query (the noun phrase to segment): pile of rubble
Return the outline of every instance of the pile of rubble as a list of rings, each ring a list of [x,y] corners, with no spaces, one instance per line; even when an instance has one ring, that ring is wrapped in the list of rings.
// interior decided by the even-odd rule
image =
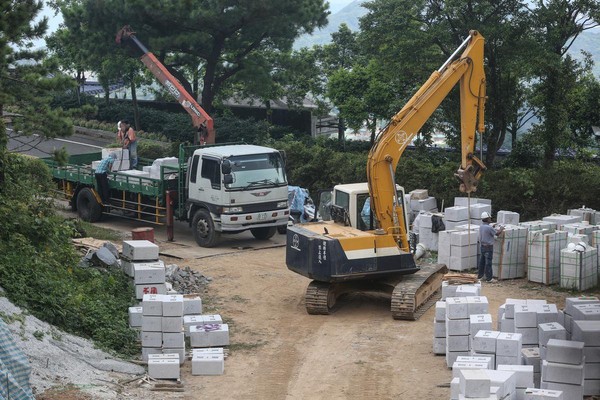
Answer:
[[[202,293],[209,282],[212,281],[212,278],[204,276],[201,272],[193,270],[188,266],[181,268],[174,264],[166,266],[166,281],[172,285],[172,289],[179,294],[187,294]]]

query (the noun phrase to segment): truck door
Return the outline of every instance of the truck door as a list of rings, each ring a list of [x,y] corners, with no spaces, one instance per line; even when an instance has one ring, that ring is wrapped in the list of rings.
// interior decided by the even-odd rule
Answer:
[[[207,156],[194,155],[192,162],[192,166],[190,175],[189,190],[189,198],[205,203],[215,205],[220,205],[222,196],[222,185],[219,159]]]

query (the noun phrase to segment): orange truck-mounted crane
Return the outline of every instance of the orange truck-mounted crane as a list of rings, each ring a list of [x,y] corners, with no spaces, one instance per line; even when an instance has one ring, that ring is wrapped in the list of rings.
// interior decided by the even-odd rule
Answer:
[[[168,91],[178,101],[191,117],[193,126],[197,129],[198,134],[194,139],[195,144],[215,144],[215,133],[213,120],[210,116],[185,89],[181,84],[154,55],[139,40],[130,26],[126,25],[117,33],[116,42],[120,44],[125,41],[132,41],[142,52],[141,60],[150,71]]]
[[[461,191],[468,193],[474,192],[485,166],[474,154],[476,130],[483,133],[484,125],[485,85],[484,60],[484,39],[477,31],[471,31],[469,36],[442,66],[422,86],[379,134],[369,154],[367,165],[368,182],[336,185],[326,201],[332,206],[319,208],[320,215],[332,215],[330,220],[288,226],[287,234],[286,262],[287,268],[312,280],[304,296],[308,314],[330,314],[338,297],[346,293],[376,291],[390,298],[393,318],[415,320],[437,299],[446,267],[439,264],[417,265],[409,248],[407,215],[403,188],[395,183],[397,164],[405,149],[439,105],[457,84],[460,88],[462,156],[461,164],[455,175],[459,181]]]

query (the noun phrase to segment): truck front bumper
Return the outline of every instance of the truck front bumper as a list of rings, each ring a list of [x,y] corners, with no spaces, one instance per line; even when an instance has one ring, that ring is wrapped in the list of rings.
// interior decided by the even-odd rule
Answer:
[[[236,214],[222,214],[220,219],[221,231],[224,232],[238,232],[253,228],[270,227],[274,227],[283,225],[287,225],[289,217],[289,209],[278,209],[280,210],[267,211],[254,213]]]

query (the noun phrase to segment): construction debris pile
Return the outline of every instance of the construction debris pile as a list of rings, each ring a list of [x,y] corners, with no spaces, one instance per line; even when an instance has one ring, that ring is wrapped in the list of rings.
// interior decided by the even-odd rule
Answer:
[[[172,290],[180,294],[187,294],[202,293],[212,278],[204,276],[201,272],[193,270],[188,266],[182,268],[174,264],[166,266],[166,282],[172,286]]]
[[[493,266],[493,276],[499,280],[529,277],[529,281],[547,284],[559,284],[564,288],[582,291],[594,287],[598,284],[598,275],[600,240],[600,212],[588,208],[570,209],[567,215],[554,214],[537,221],[520,222],[519,213],[502,210],[497,213],[496,224],[504,227],[504,232],[497,237],[494,245]],[[419,244],[429,250],[438,252],[438,262],[445,265],[452,271],[464,271],[477,268],[479,253],[478,239],[482,212],[492,213],[492,204],[490,199],[456,197],[452,207],[448,207],[438,214],[435,199],[427,195],[427,190],[421,189],[412,191],[407,195],[406,204],[410,206],[413,233],[418,237]]]
[[[445,355],[447,366],[452,368],[451,394],[449,399],[553,399],[576,400],[588,396],[600,395],[600,300],[595,297],[567,297],[565,310],[558,310],[556,306],[539,299],[508,299],[499,308],[497,314],[497,330],[493,330],[492,315],[489,311],[487,297],[480,296],[481,284],[454,285],[444,282],[442,289],[442,301],[436,302],[433,345],[434,354]]]

